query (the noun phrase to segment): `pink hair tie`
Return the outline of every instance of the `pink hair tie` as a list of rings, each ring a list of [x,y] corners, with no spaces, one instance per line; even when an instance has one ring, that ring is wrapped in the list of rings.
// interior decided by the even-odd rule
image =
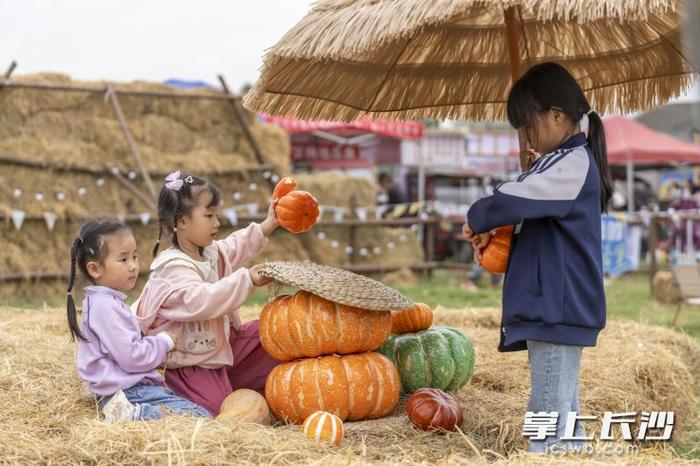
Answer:
[[[180,179],[180,170],[172,173],[167,176],[165,180],[165,187],[174,191],[178,191],[182,188],[183,184],[183,180]]]

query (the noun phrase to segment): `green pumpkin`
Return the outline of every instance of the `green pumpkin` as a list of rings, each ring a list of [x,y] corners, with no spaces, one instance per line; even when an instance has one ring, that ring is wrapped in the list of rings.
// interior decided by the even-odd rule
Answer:
[[[387,340],[377,351],[383,354],[391,360],[399,371],[403,393],[411,393],[420,388],[437,388],[447,391],[457,390],[468,382],[473,374],[475,356],[473,346],[468,336],[460,330],[452,327],[435,327],[416,333],[398,334],[392,334]]]

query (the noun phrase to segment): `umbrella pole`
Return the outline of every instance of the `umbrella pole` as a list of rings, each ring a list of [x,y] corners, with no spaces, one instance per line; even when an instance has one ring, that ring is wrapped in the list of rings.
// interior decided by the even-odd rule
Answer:
[[[626,169],[627,187],[627,211],[630,213],[634,212],[634,165],[632,161],[628,160]]]
[[[504,12],[504,18],[506,29],[506,36],[508,47],[509,61],[512,83],[514,83],[521,75],[521,67],[519,45],[518,37],[519,27],[516,7],[508,7]],[[519,150],[519,154],[521,169],[524,171],[528,169],[530,165],[530,159],[526,152],[525,141],[522,132],[518,130]]]

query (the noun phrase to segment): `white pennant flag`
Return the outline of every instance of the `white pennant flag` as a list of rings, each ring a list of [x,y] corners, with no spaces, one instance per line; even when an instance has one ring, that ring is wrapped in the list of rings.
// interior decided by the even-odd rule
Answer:
[[[19,210],[12,210],[10,215],[14,226],[16,230],[22,229],[21,228],[23,223],[26,216],[26,212]]]
[[[117,219],[122,223],[125,223],[126,218],[124,214],[120,213],[116,215]]]
[[[54,229],[57,218],[57,216],[55,213],[46,211],[48,212],[43,212],[43,216],[49,231],[53,231]]]
[[[257,215],[259,207],[260,206],[256,203],[252,203],[247,205],[247,208],[249,215],[253,216]]]
[[[151,218],[151,214],[147,212],[142,212],[144,213],[140,213],[139,216],[140,220],[143,225],[147,225],[149,222]]]
[[[334,211],[334,220],[337,222],[342,222],[344,218],[345,212],[344,208],[335,208]]]
[[[231,225],[234,226],[238,224],[238,218],[236,210],[233,208],[228,208],[223,211],[224,216]]]
[[[384,214],[388,209],[388,206],[384,205],[380,206],[377,206],[375,212],[375,217],[377,220],[381,220]]]
[[[365,221],[367,220],[367,208],[365,207],[359,207],[355,210],[359,219],[364,222]]]
[[[319,205],[319,209],[318,220],[322,220],[325,209],[325,206],[321,205]]]

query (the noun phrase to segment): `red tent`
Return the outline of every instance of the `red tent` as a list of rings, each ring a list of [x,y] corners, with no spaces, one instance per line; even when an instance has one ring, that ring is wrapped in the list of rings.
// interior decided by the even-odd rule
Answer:
[[[655,131],[634,120],[620,116],[612,116],[604,120],[607,144],[608,163],[615,165],[626,165],[629,161],[634,165],[668,165],[676,163],[700,164],[700,146],[681,141],[663,133]]]
[[[367,119],[358,120],[348,123],[344,123],[329,121],[309,121],[270,116],[268,115],[261,115],[263,121],[277,125],[292,133],[301,133],[319,131],[325,131],[337,134],[374,133],[384,136],[400,139],[420,139],[423,134],[423,127],[422,123],[414,121],[375,121]]]

